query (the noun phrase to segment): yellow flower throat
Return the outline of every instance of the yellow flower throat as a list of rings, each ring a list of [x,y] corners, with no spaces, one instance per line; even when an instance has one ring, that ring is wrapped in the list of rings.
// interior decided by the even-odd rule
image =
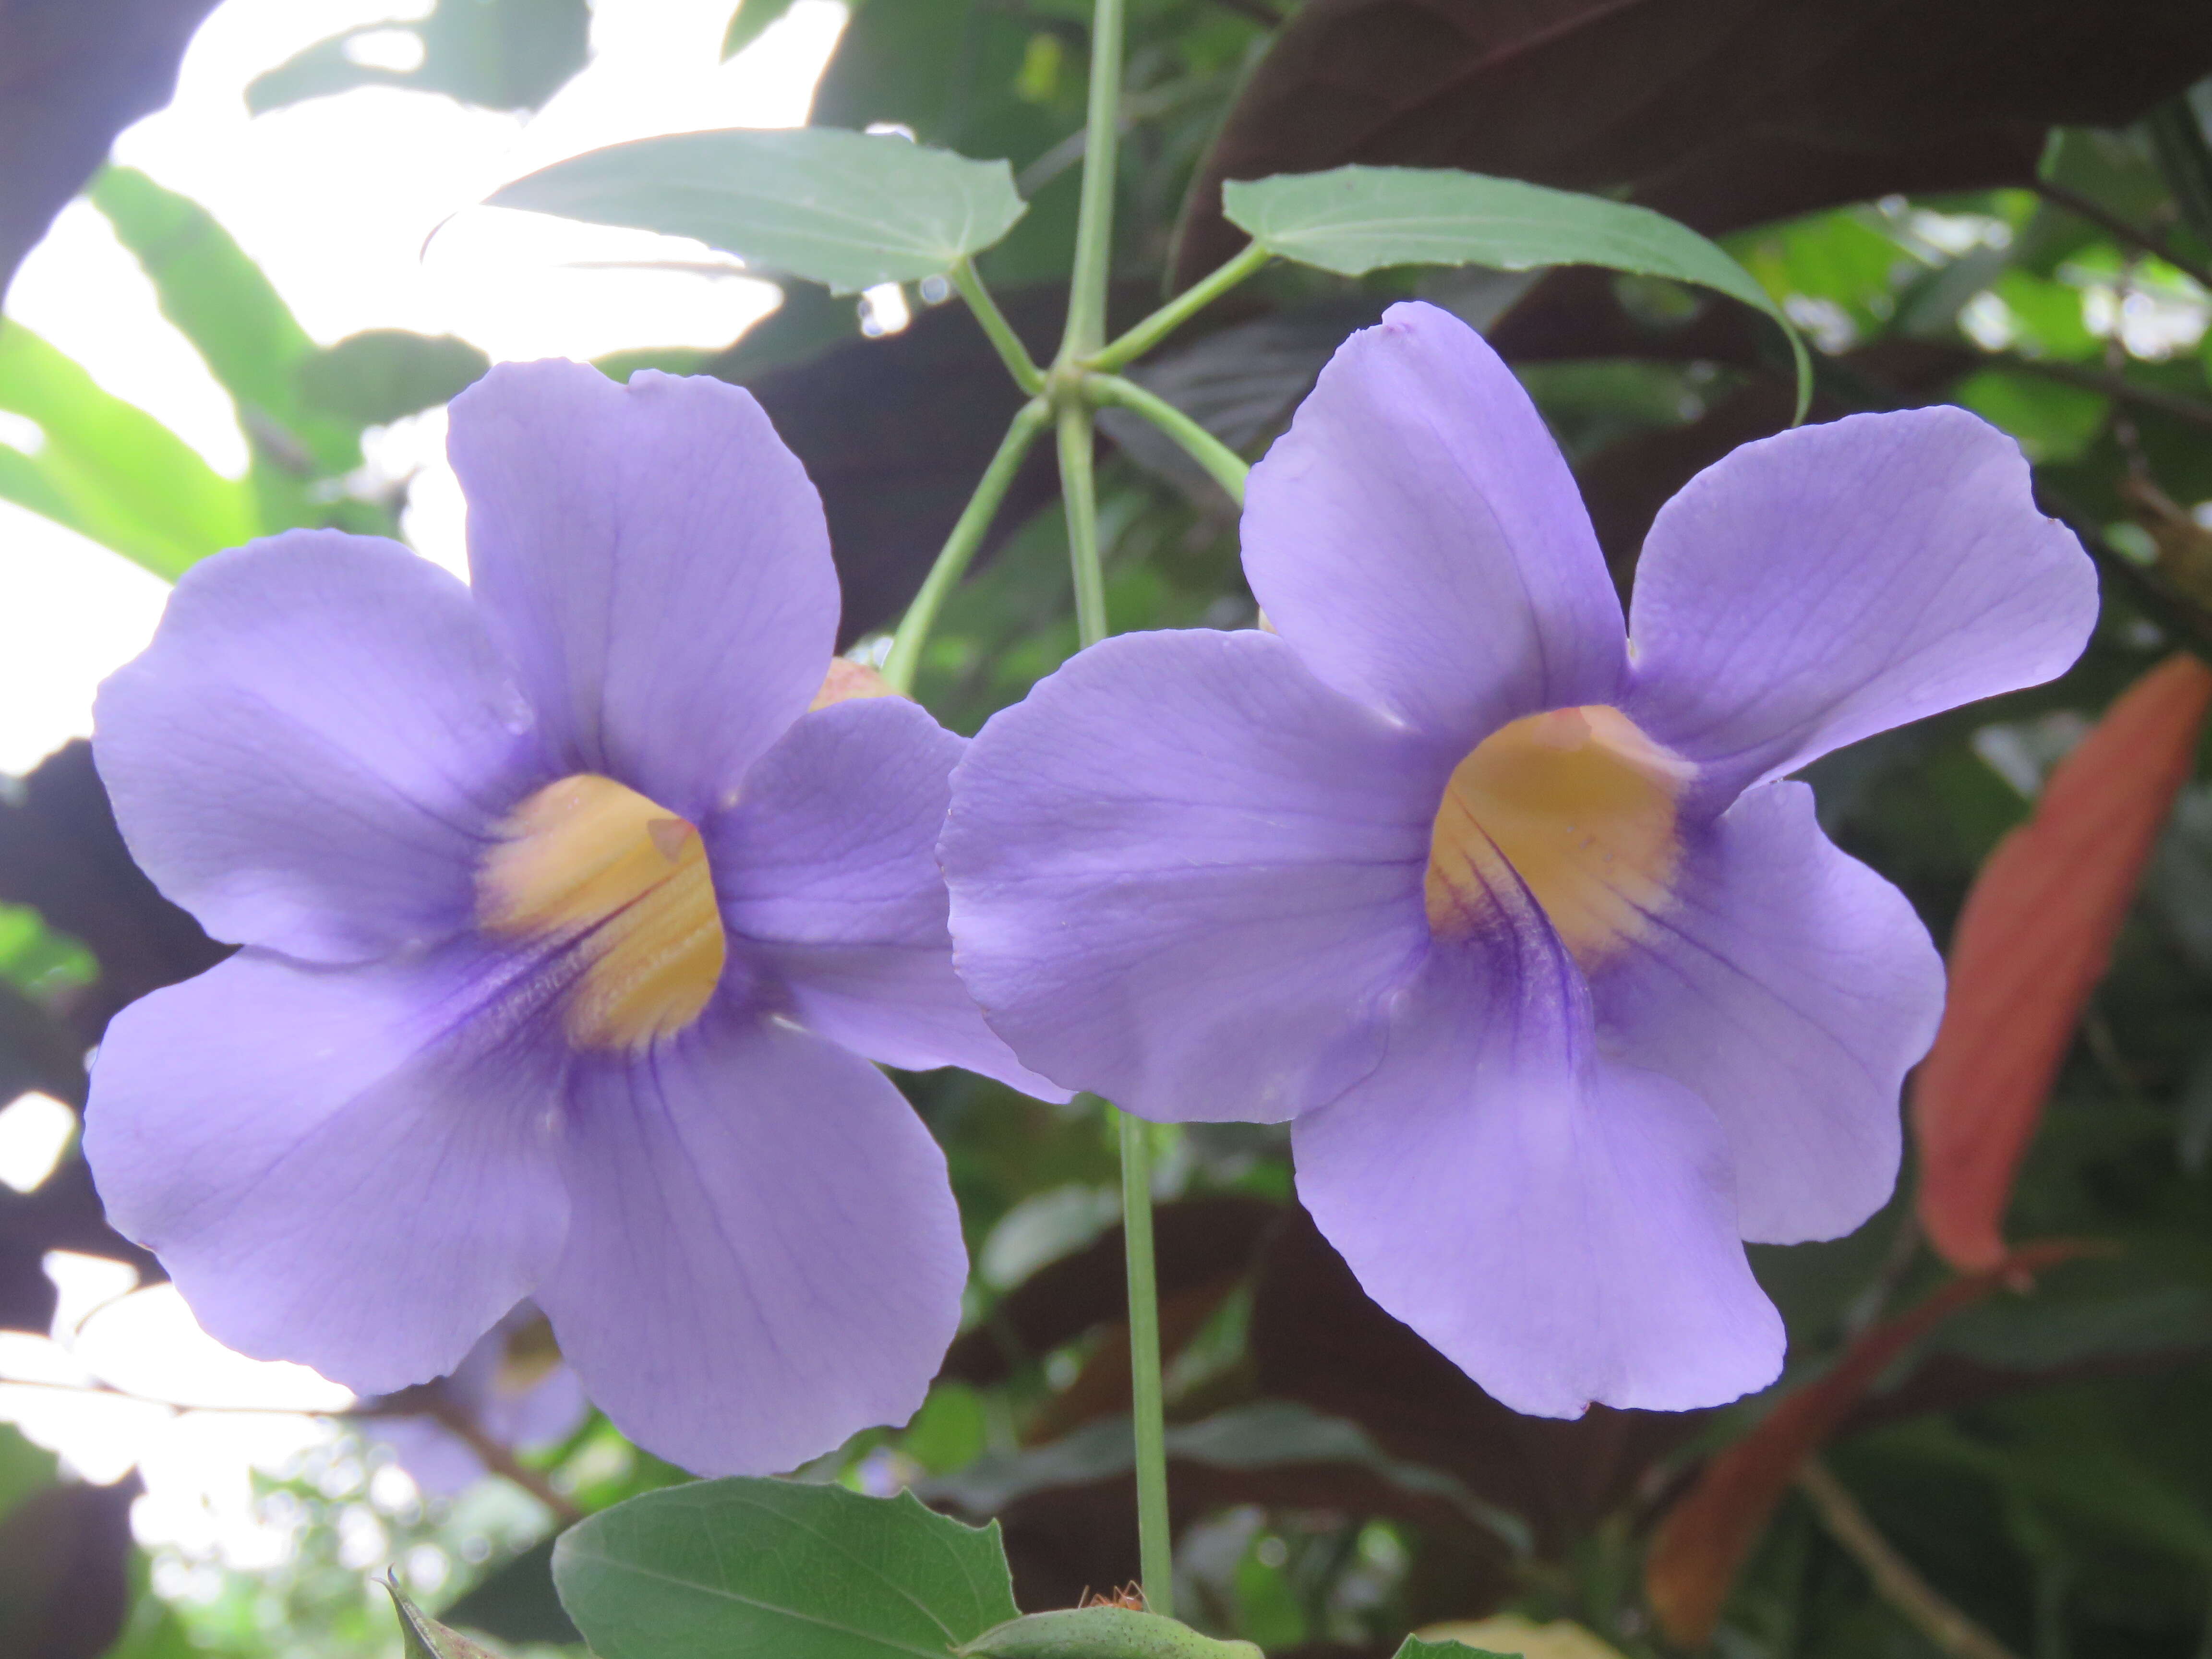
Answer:
[[[1428,921],[1438,937],[1463,939],[1496,919],[1500,902],[1509,903],[1517,875],[1578,963],[1593,968],[1650,930],[1652,916],[1665,906],[1680,857],[1676,806],[1695,767],[1650,739],[1626,715],[1607,705],[1556,709],[1514,721],[1480,743],[1454,769],[1435,819],[1425,892]]]
[[[637,1051],[686,1027],[702,1012],[722,974],[727,947],[702,839],[693,825],[642,795],[605,776],[578,773],[539,789],[507,816],[477,872],[477,906],[480,925],[495,938],[544,944],[561,951],[569,979],[562,1014],[568,1039],[579,1048]]]

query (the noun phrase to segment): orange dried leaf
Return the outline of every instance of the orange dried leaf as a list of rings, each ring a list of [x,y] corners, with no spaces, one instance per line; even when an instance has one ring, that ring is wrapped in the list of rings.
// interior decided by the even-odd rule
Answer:
[[[2052,774],[2031,821],[2008,835],[1987,860],[1967,898],[1953,941],[1947,1011],[1935,1046],[1916,1074],[1911,1115],[1921,1158],[1918,1216],[1933,1248],[1962,1272],[1987,1268],[2004,1255],[2001,1227],[2018,1168],[2087,1001],[2104,972],[2160,830],[2193,768],[2200,728],[2212,696],[2212,671],[2193,656],[2178,654],[2136,682]]]
[[[1784,1398],[1746,1437],[1712,1459],[1656,1528],[1645,1565],[1645,1589],[1654,1613],[1670,1638],[1684,1646],[1699,1647],[1711,1637],[1738,1570],[1805,1459],[1821,1445],[1874,1383],[1899,1356],[1953,1315],[2002,1287],[2015,1287],[2033,1273],[2093,1247],[2069,1241],[2024,1248],[1982,1273],[1950,1281],[1908,1311],[1864,1331],[1829,1371]]]

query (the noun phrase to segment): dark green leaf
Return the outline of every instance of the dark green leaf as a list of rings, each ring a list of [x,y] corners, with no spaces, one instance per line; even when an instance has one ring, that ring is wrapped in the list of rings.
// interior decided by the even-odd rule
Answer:
[[[588,1518],[562,1535],[554,1552],[554,1575],[568,1612],[602,1659],[719,1659],[733,1653],[775,1654],[778,1659],[944,1659],[946,1650],[1018,1615],[996,1524],[975,1530],[926,1509],[909,1492],[890,1500],[865,1498],[838,1486],[733,1478],[678,1486],[630,1500]]]
[[[721,50],[722,58],[726,60],[748,46],[788,11],[793,0],[741,0],[727,27]]]
[[[466,102],[501,109],[534,109],[584,65],[590,44],[587,0],[441,0],[429,16],[412,27],[422,43],[422,63],[411,70],[395,70],[358,62],[352,55],[362,35],[389,31],[382,25],[319,42],[248,84],[248,107],[256,114],[294,102],[370,85],[390,85],[451,95]]]
[[[1500,1656],[1488,1650],[1476,1650],[1455,1640],[1425,1641],[1416,1636],[1408,1635],[1394,1655],[1394,1659],[1518,1659],[1518,1656]]]
[[[495,1659],[487,1650],[450,1630],[422,1613],[399,1590],[394,1580],[385,1580],[401,1630],[403,1651],[407,1659]]]
[[[1665,277],[1714,289],[1765,313],[1784,329],[1798,362],[1801,397],[1809,392],[1809,366],[1802,343],[1776,301],[1743,267],[1708,239],[1651,210],[1594,197],[1455,170],[1351,166],[1317,173],[1286,175],[1224,185],[1224,210],[1229,219],[1278,256],[1350,276],[1393,266],[1479,264],[1510,270],[1577,264]]]
[[[552,1578],[551,1565],[556,1540],[549,1537],[489,1573],[481,1583],[442,1610],[446,1622],[477,1630],[506,1643],[575,1644],[582,1639],[561,1605]]]
[[[353,335],[300,363],[295,379],[301,404],[308,408],[337,416],[358,426],[381,425],[448,401],[489,369],[489,358],[477,347],[454,337],[426,337],[399,330],[376,330]]]
[[[497,191],[489,204],[693,237],[763,267],[824,283],[837,294],[934,275],[998,241],[1024,212],[1006,161],[978,161],[890,136],[872,137],[829,129],[729,130],[648,138],[591,152],[541,170]]]

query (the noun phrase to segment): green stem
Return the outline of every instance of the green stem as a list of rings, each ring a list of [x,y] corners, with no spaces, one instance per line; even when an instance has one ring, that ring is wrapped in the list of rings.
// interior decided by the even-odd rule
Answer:
[[[1146,418],[1181,445],[1208,473],[1237,506],[1242,507],[1250,465],[1181,410],[1133,382],[1109,374],[1094,374],[1085,378],[1086,392],[1097,402],[1124,407]]]
[[[897,629],[882,671],[884,679],[899,693],[910,696],[920,656],[946,596],[960,580],[988,529],[1022,461],[1050,417],[1050,407],[1042,399],[1031,401],[1019,411]]]
[[[1098,350],[1103,343],[1117,168],[1120,99],[1123,56],[1123,0],[1095,0],[1091,40],[1091,63],[1085,161],[1069,313],[1060,360],[1065,364]]]
[[[1103,345],[1115,189],[1124,25],[1123,0],[1094,0],[1084,177],[1067,324],[1048,391],[1056,407],[1060,465],[1066,514],[1079,642],[1087,648],[1107,635],[1108,622],[1099,545],[1093,448],[1093,412],[1080,363]],[[1164,1615],[1173,1612],[1172,1550],[1168,1520],[1156,1272],[1154,1264],[1148,1147],[1143,1124],[1122,1115],[1119,1127],[1127,1260],[1141,1582],[1151,1609]]]
[[[1194,315],[1261,270],[1272,256],[1255,242],[1099,351],[1085,360],[1085,367],[1106,372],[1118,369],[1145,354]]]
[[[1058,416],[1059,458],[1069,543],[1079,644],[1085,648],[1103,640],[1109,631],[1098,536],[1094,462],[1093,415],[1088,405],[1071,401],[1061,405]]]
[[[1033,397],[1042,391],[1046,379],[982,283],[970,258],[963,256],[947,273],[1022,391]]]
[[[1150,1612],[1173,1616],[1173,1561],[1168,1508],[1161,1359],[1150,1175],[1149,1125],[1140,1119],[1117,1111],[1126,1246],[1141,1584]]]

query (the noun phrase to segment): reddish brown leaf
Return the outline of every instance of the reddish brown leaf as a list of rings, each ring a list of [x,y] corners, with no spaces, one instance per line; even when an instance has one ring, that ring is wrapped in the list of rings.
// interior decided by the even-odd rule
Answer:
[[[2069,1241],[2027,1247],[1985,1272],[1953,1280],[1913,1308],[1864,1332],[1828,1372],[1784,1398],[1748,1436],[1711,1460],[1656,1530],[1645,1565],[1645,1589],[1654,1612],[1670,1637],[1686,1646],[1701,1646],[1711,1636],[1736,1572],[1802,1462],[1823,1443],[1869,1388],[1897,1358],[1952,1315],[2003,1287],[2092,1248]]]
[[[2004,1255],[2001,1228],[2016,1171],[2087,1001],[2104,972],[2161,824],[2193,769],[2199,733],[2212,694],[2212,670],[2194,656],[2176,655],[2145,676],[2114,702],[2095,728],[2051,774],[2033,818],[1999,843],[1970,891],[1952,943],[1948,1006],[1935,1047],[1916,1075],[1911,1116],[1921,1158],[1918,1213],[1932,1247],[1962,1271],[1989,1268]]]

